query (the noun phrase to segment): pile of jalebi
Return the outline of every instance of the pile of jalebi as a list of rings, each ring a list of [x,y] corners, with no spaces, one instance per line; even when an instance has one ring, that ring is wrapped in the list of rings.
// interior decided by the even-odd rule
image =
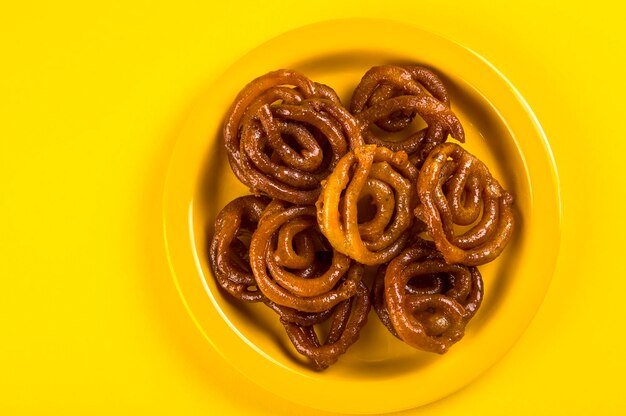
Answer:
[[[476,267],[496,259],[510,239],[514,227],[513,198],[491,175],[485,164],[456,144],[445,142],[450,135],[462,143],[466,137],[458,117],[451,111],[448,91],[433,70],[420,66],[385,65],[369,69],[354,91],[348,111],[331,87],[314,82],[294,70],[273,71],[252,81],[239,93],[227,114],[224,126],[224,141],[232,171],[254,194],[233,199],[217,216],[209,256],[216,281],[227,293],[243,302],[261,302],[277,313],[296,351],[310,359],[315,369],[322,370],[336,362],[357,340],[372,307],[393,336],[420,350],[442,353],[463,337],[466,325],[479,309],[483,295],[483,278]],[[369,289],[363,279],[365,268],[377,268]],[[326,322],[325,336],[320,341],[316,327]],[[417,114],[427,125],[418,129]]]

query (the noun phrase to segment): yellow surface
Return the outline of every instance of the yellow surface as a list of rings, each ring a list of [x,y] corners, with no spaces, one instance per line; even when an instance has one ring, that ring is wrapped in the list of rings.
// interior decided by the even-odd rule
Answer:
[[[329,18],[380,17],[403,20],[451,38],[477,51],[504,73],[528,101],[545,130],[559,169],[563,208],[562,241],[556,271],[544,301],[531,325],[511,351],[484,375],[456,394],[406,414],[533,414],[578,413],[623,414],[626,410],[622,379],[625,371],[622,294],[626,289],[621,253],[624,225],[612,217],[623,211],[622,154],[626,149],[622,132],[624,84],[623,9],[609,2],[544,4],[538,1],[497,7],[489,2],[388,2],[382,11],[379,1],[317,2],[301,6],[278,3],[230,2],[216,6],[183,0],[175,2],[37,2],[2,6],[0,17],[0,126],[0,278],[0,414],[150,413],[155,414],[321,414],[268,395],[236,372],[210,348],[183,308],[167,264],[160,221],[165,173],[178,133],[199,95],[231,64],[260,43],[290,29]]]
[[[534,316],[552,276],[559,245],[560,227],[560,210],[554,165],[541,130],[520,98],[500,75],[472,52],[448,40],[397,22],[378,19],[343,19],[309,25],[289,32],[261,45],[231,66],[197,101],[179,134],[165,184],[164,219],[168,257],[179,289],[199,328],[214,348],[241,373],[272,393],[298,403],[325,410],[358,413],[375,413],[410,409],[442,398],[471,382],[508,351]],[[208,264],[207,231],[212,229],[218,211],[237,196],[249,194],[249,190],[235,178],[226,159],[219,134],[225,113],[241,88],[254,78],[278,67],[292,68],[335,88],[348,103],[350,93],[363,74],[371,67],[390,62],[425,62],[446,77],[453,109],[463,123],[467,143],[463,147],[482,158],[505,187],[515,194],[518,224],[515,236],[498,260],[480,268],[487,289],[480,311],[469,326],[463,341],[443,357],[419,352],[394,338],[373,313],[356,344],[330,369],[322,373],[311,371],[288,352],[290,343],[275,313],[262,305],[241,305],[219,291]],[[363,395],[359,392],[375,389],[379,395]],[[340,36],[346,32],[352,33],[353,39]]]

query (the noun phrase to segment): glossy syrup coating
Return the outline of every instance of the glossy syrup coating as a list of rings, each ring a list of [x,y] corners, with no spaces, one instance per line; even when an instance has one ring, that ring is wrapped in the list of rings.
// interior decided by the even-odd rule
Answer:
[[[235,199],[225,206],[216,218],[215,229],[209,251],[209,256],[213,273],[220,287],[235,298],[245,302],[262,302],[279,315],[283,320],[301,325],[313,325],[325,321],[332,312],[331,308],[317,313],[305,312],[277,304],[268,299],[258,288],[249,260],[249,244],[251,236],[256,230],[259,221],[268,206],[269,198],[249,195]],[[309,269],[309,274],[315,270]]]
[[[387,268],[387,264],[383,264],[378,267],[374,278],[372,282],[371,295],[372,308],[373,308],[380,321],[392,335],[401,340],[394,328],[389,315],[385,298],[384,279],[385,273]]]
[[[298,72],[284,69],[265,74],[249,83],[238,95],[227,113],[223,131],[224,142],[231,168],[239,180],[250,188],[253,193],[261,193],[296,204],[314,204],[319,194],[321,181],[331,172],[338,161],[347,151],[362,144],[361,129],[354,118],[342,105],[336,94],[330,87],[313,82]]]
[[[419,204],[415,211],[417,217],[424,221],[427,225],[429,233],[444,256],[447,262],[474,266],[487,263],[499,256],[510,239],[514,228],[513,196],[502,187],[481,161],[458,145],[450,142],[435,146],[421,168],[417,185]],[[470,227],[460,232],[458,226]]]
[[[482,301],[484,288],[481,275],[476,267],[447,263],[431,242],[421,240],[413,244],[393,260],[381,271],[377,274],[373,287],[373,300],[376,312],[390,332],[410,345],[421,350],[443,354],[464,336],[465,326],[476,313]]]
[[[214,232],[209,251],[209,257],[214,275],[219,285],[231,295],[236,298],[248,302],[259,302],[265,299],[261,292],[257,288],[255,279],[249,264],[248,245],[245,241],[253,234],[262,215],[270,200],[265,197],[248,195],[234,199],[221,210],[216,219]]]
[[[354,92],[350,111],[346,110],[333,90],[291,70],[275,70],[252,81],[239,94],[227,114],[224,127],[225,146],[233,173],[256,194],[234,199],[218,215],[209,255],[217,284],[240,301],[262,303],[277,314],[295,351],[310,359],[314,369],[323,370],[335,363],[358,339],[371,306],[390,333],[418,350],[443,354],[464,336],[465,328],[482,303],[484,289],[481,274],[475,266],[497,259],[514,231],[513,197],[492,177],[485,164],[456,144],[445,142],[450,135],[463,143],[465,135],[459,120],[450,109],[450,97],[441,79],[431,70],[422,66],[382,65],[368,70]],[[363,282],[364,265],[379,266],[370,288]],[[428,126],[417,131],[413,120],[419,115]],[[425,231],[435,241],[427,241],[420,237]]]
[[[317,204],[317,220],[321,230],[335,249],[366,265],[375,265],[387,262],[400,252],[411,236],[408,232],[414,224],[414,217],[412,213],[417,201],[414,185],[417,180],[418,171],[404,152],[394,152],[386,148],[373,145],[364,145],[345,155],[323,185],[323,189]],[[359,223],[359,201],[365,196],[370,197],[376,209],[373,218]]]
[[[361,275],[349,272],[353,261],[347,256],[331,248],[327,243],[320,246],[315,244],[315,240],[319,241],[322,237],[315,219],[315,208],[311,206],[288,206],[283,201],[274,200],[261,220],[251,240],[249,253],[251,267],[260,291],[270,300],[278,305],[285,306],[304,312],[322,312],[355,295]],[[319,255],[325,252],[330,259],[321,266],[316,263],[324,260],[324,256]],[[300,243],[295,240],[297,236],[302,236]]]
[[[456,115],[451,111],[448,92],[444,84],[434,71],[422,66],[381,65],[371,68],[363,77],[353,93],[350,110],[364,127],[363,136],[366,143],[384,146],[394,151],[405,151],[415,165],[420,166],[428,153],[435,145],[445,142],[450,135],[463,143],[465,139],[465,134],[461,124]],[[417,131],[411,128],[417,114],[426,122],[427,126]]]
[[[271,301],[267,300],[263,303],[279,315],[281,322],[292,323],[303,326],[310,326],[322,323],[328,319],[333,312],[332,308],[319,312],[303,312],[296,309],[285,306],[279,305]]]
[[[320,341],[313,325],[302,325],[281,319],[289,338],[297,351],[301,354],[311,359],[317,370],[322,370],[335,363],[339,358],[343,354],[358,340],[361,330],[366,324],[371,305],[368,288],[360,280],[355,295],[333,307],[330,319],[330,328],[323,342]],[[351,269],[358,274],[363,274],[363,266],[355,263]]]

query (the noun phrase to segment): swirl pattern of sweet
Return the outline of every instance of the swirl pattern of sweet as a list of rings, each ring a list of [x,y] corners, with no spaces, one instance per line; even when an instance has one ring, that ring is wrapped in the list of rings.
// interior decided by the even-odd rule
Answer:
[[[305,312],[275,303],[270,300],[258,289],[255,276],[252,272],[249,259],[249,242],[269,202],[269,198],[249,195],[237,198],[224,207],[217,217],[214,235],[212,239],[209,251],[211,264],[216,280],[223,289],[235,298],[247,302],[262,302],[279,315],[283,321],[303,325],[312,325],[320,323],[328,319],[332,312],[331,308],[317,313]],[[314,270],[308,269],[309,275]]]
[[[353,93],[350,110],[364,126],[364,142],[386,147],[394,151],[405,151],[416,165],[420,166],[428,153],[435,145],[445,142],[449,134],[461,142],[465,141],[465,133],[459,120],[451,110],[448,92],[444,84],[434,72],[422,66],[383,65],[371,68],[363,77]],[[427,126],[418,130],[411,128],[417,114],[426,122]]]
[[[318,222],[321,230],[335,249],[366,265],[373,265],[387,262],[400,252],[410,237],[409,232],[415,221],[413,211],[417,202],[414,184],[417,180],[418,171],[404,152],[394,152],[386,148],[373,145],[364,145],[345,155],[323,185],[323,189],[317,204]],[[373,217],[359,222],[359,201],[367,197],[376,208]]]
[[[285,203],[275,200],[266,210],[251,240],[249,252],[250,262],[258,287],[267,298],[278,305],[285,306],[305,312],[322,312],[351,297],[355,294],[362,276],[352,265],[353,260],[329,246],[320,232],[316,220],[314,206],[296,206],[288,207]]]
[[[391,334],[416,349],[442,354],[459,341],[483,301],[483,279],[476,266],[492,261],[500,255],[511,238],[514,227],[513,196],[494,179],[485,164],[456,144],[446,142],[449,135],[464,143],[465,133],[458,117],[450,110],[450,96],[442,80],[431,70],[421,66],[383,65],[369,69],[353,92],[350,110],[345,109],[334,90],[292,70],[278,70],[261,76],[244,87],[227,112],[223,131],[225,147],[233,174],[256,195],[241,196],[228,203],[217,216],[208,256],[218,286],[239,301],[261,304],[276,313],[285,330],[285,342],[308,359],[315,370],[324,370],[338,361],[359,338],[371,307]],[[368,266],[377,267],[373,280],[365,275]],[[416,115],[427,124],[422,129]]]
[[[430,242],[421,240],[413,244],[388,264],[383,274],[379,273],[374,284],[374,301],[377,305],[375,309],[383,322],[392,333],[413,347],[430,352],[445,353],[449,347],[463,337],[465,326],[474,315],[482,302],[483,292],[482,277],[476,267],[447,263],[443,257]]]
[[[263,212],[269,203],[269,198],[249,195],[237,198],[226,205],[218,215],[215,222],[215,229],[209,250],[211,266],[215,277],[220,286],[235,298],[248,302],[258,302],[264,300],[264,295],[256,288],[256,281],[249,264],[248,256],[249,246],[247,242],[255,230]]]
[[[323,344],[319,340],[313,325],[302,325],[282,319],[281,320],[293,345],[299,353],[311,359],[318,370],[322,370],[335,363],[341,355],[345,353],[351,345],[358,340],[361,329],[365,326],[370,308],[370,300],[367,287],[360,281],[355,295],[335,306],[330,317],[330,326]],[[361,265],[355,267],[362,269]]]
[[[502,187],[481,161],[458,145],[451,143],[445,143],[433,148],[420,171],[417,187],[420,202],[415,214],[427,224],[429,233],[448,262],[475,266],[492,261],[502,252],[511,237],[514,227],[513,196]],[[462,231],[458,226],[470,228]]]
[[[334,168],[340,158],[350,150],[362,144],[361,129],[354,118],[342,105],[336,94],[330,87],[313,82],[298,72],[287,70],[271,72],[252,81],[238,95],[227,114],[224,129],[224,141],[231,167],[236,176],[255,193],[261,193],[296,204],[314,204],[320,192],[320,183]]]

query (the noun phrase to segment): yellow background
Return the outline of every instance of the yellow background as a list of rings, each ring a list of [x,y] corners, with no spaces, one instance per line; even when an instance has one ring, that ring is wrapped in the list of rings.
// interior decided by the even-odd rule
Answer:
[[[443,414],[624,414],[626,405],[623,389],[626,273],[623,261],[625,226],[618,218],[623,209],[624,124],[626,12],[615,1],[496,4],[489,1],[318,1],[299,4],[282,2],[132,1],[105,2],[13,2],[0,7],[0,414],[257,414],[262,415],[321,414],[277,399],[267,399],[263,391],[230,369],[209,347],[189,318],[175,290],[165,257],[160,218],[164,175],[177,134],[195,98],[234,61],[261,42],[290,29],[329,18],[382,17],[405,21],[455,40],[482,54],[508,77],[533,108],[551,144],[559,171],[563,206],[562,243],[556,272],[542,307],[516,347],[483,376],[457,394],[403,415]]]

